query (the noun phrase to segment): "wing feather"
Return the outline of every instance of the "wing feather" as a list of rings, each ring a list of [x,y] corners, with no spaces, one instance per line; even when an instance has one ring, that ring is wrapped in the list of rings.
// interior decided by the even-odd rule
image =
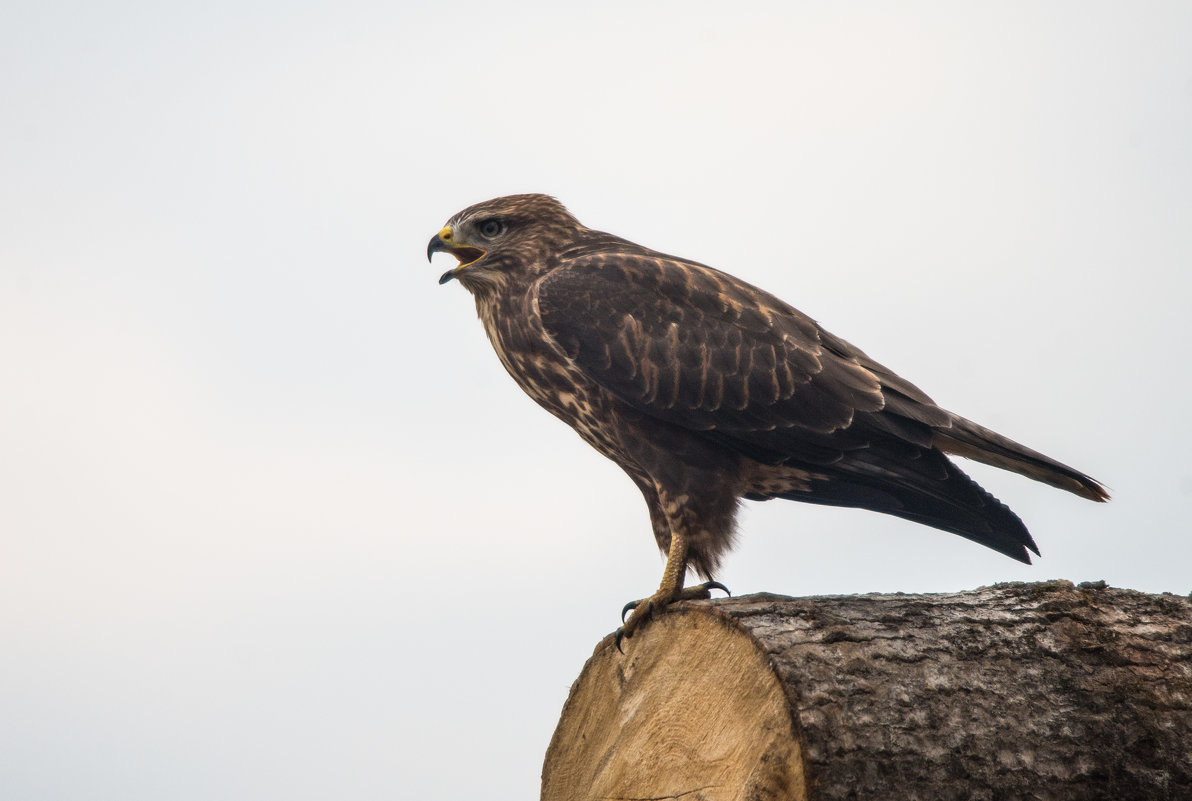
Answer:
[[[827,459],[842,446],[832,435],[850,426],[858,414],[869,416],[884,409],[883,383],[863,353],[823,331],[812,320],[766,292],[709,267],[648,252],[588,254],[569,259],[538,282],[536,302],[546,332],[592,380],[633,407],[660,419],[696,430],[711,431],[745,449],[765,452],[778,461],[797,447],[824,447]]]

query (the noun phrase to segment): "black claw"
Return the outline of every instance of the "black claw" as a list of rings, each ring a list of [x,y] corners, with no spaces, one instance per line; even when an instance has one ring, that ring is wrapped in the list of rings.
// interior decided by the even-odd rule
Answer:
[[[639,605],[640,601],[631,601],[624,606],[621,615],[623,624],[626,618],[626,614],[630,611],[634,609]]]
[[[618,651],[622,654],[624,654],[621,644],[624,637],[624,628],[618,628],[615,633],[615,644]]]
[[[718,589],[725,592],[728,597],[731,597],[731,593],[726,586],[719,582],[715,581],[709,581],[703,585],[706,590]]]

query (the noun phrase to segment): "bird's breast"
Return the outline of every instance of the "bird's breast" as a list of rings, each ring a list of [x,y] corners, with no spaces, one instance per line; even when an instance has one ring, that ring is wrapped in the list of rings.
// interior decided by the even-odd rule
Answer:
[[[478,311],[488,337],[501,363],[522,390],[541,406],[576,430],[584,440],[605,455],[619,462],[623,461],[623,455],[615,440],[608,394],[577,368],[547,334],[538,317],[527,304],[491,302],[478,303]]]

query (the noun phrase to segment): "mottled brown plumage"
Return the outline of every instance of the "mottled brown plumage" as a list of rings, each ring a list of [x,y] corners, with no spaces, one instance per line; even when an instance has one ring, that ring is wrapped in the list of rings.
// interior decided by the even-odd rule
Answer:
[[[991,464],[1101,502],[1108,497],[1102,486],[1088,476],[936,406],[926,394],[776,297],[728,274],[584,227],[552,197],[532,194],[493,199],[458,212],[429,244],[428,252],[449,251],[461,261],[439,281],[457,279],[474,295],[479,316],[501,362],[525,392],[625,470],[645,496],[658,545],[669,557],[661,588],[626,624],[630,634],[647,613],[677,598],[706,595],[706,587],[682,589],[687,566],[709,579],[732,541],[738,500],[781,498],[883,512],[950,531],[1026,563],[1037,547],[1017,516],[958,469],[944,454],[953,453]]]

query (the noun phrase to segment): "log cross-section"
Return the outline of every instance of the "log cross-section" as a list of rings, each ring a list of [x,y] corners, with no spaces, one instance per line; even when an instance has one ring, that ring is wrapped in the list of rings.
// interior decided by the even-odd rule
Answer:
[[[800,598],[760,595],[679,605],[641,630],[618,653],[610,636],[601,642],[574,685],[547,753],[542,782],[543,801],[700,801],[1013,799],[1146,801],[1192,801],[1192,602],[1187,598],[1059,582],[1001,585],[956,594],[843,596]]]

